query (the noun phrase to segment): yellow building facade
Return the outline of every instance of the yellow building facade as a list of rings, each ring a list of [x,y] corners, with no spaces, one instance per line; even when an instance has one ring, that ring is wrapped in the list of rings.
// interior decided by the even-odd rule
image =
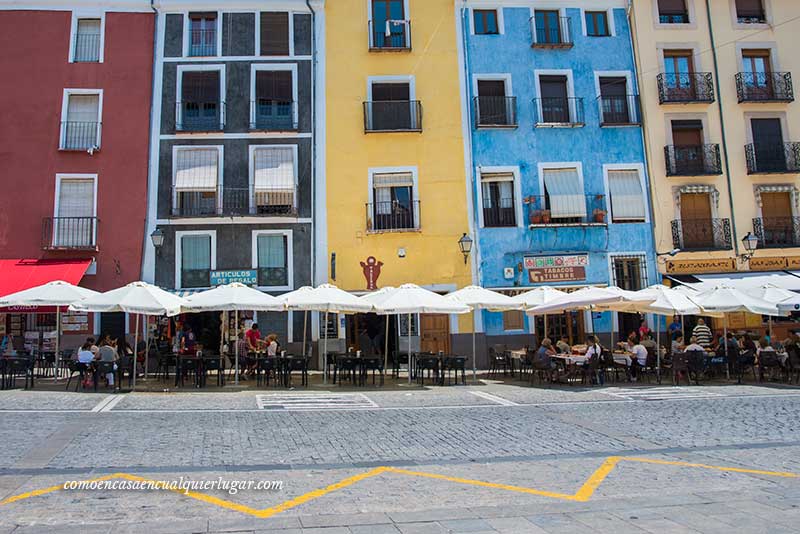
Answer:
[[[470,232],[462,128],[459,59],[454,5],[451,0],[339,0],[325,4],[325,177],[327,232],[328,280],[341,288],[355,292],[410,282],[444,293],[470,284],[471,268],[458,247],[458,239]],[[468,318],[463,318],[449,327],[449,331],[471,332]]]
[[[800,268],[800,226],[798,217],[798,188],[800,180],[800,104],[794,102],[792,74],[800,73],[800,56],[796,52],[800,27],[800,2],[781,0],[633,0],[631,13],[652,188],[657,253],[661,253],[660,268],[667,275],[699,274],[754,270],[764,271]],[[742,240],[748,235],[758,238],[758,247],[752,258]]]

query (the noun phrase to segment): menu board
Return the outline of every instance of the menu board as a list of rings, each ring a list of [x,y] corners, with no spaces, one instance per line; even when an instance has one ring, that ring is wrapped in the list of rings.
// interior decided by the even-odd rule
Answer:
[[[26,331],[24,334],[24,350],[31,352],[35,350],[38,350],[39,346],[40,332],[36,331]]]
[[[73,333],[77,334],[84,333],[88,333],[89,329],[88,318],[88,312],[82,312],[68,311],[62,315],[61,319],[62,331],[66,333]]]
[[[9,333],[13,336],[22,336],[24,330],[25,316],[18,314],[10,314],[10,331]]]
[[[7,332],[6,321],[7,323],[7,314],[1,313],[0,314],[0,337],[5,336]]]
[[[56,348],[56,343],[57,333],[55,330],[50,332],[42,332],[42,341],[41,348],[42,352],[55,352]]]

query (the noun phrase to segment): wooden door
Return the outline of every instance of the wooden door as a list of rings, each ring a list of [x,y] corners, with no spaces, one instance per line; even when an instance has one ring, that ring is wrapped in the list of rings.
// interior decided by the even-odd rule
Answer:
[[[564,76],[541,76],[539,79],[540,84],[542,115],[544,123],[566,123],[570,122],[569,103],[568,99],[567,78]]]
[[[789,192],[765,192],[761,194],[762,229],[763,231],[763,245],[770,246],[780,246],[778,245],[791,246],[794,242],[794,222],[792,208],[791,196]]]
[[[707,165],[703,143],[704,141],[701,121],[677,121],[672,121],[673,151],[673,155],[675,168],[678,174],[683,175],[698,175],[705,174]]]
[[[420,350],[423,352],[430,352],[437,353],[441,351],[448,353],[450,352],[449,316],[440,314],[423,314],[420,319],[421,341]]]
[[[706,193],[682,193],[681,198],[682,248],[693,249],[713,248],[714,240],[713,223],[711,213],[710,195]]]
[[[756,163],[758,171],[763,172],[782,172],[788,169],[784,149],[781,121],[777,118],[769,118],[765,119],[752,119],[751,124]]]

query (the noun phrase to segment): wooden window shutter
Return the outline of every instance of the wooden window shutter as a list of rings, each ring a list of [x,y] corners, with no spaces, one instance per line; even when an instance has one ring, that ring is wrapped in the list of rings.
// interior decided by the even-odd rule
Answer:
[[[293,100],[292,79],[292,73],[289,71],[258,71],[256,74],[256,93],[258,98],[286,102],[290,102]]]
[[[750,17],[757,18],[761,18],[764,13],[761,0],[736,0],[737,17],[750,18]]]
[[[206,71],[204,72],[184,72],[182,83],[182,98],[184,102],[218,102],[220,98],[220,84],[218,71]]]
[[[685,0],[658,0],[659,15],[682,15],[687,12]]]
[[[289,42],[289,13],[283,12],[261,12],[261,55],[268,56],[288,56],[290,51]]]

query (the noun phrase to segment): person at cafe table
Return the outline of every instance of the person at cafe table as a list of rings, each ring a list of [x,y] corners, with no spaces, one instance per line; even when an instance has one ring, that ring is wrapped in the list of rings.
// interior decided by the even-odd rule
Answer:
[[[563,334],[560,339],[556,344],[557,351],[562,354],[571,354],[571,347],[568,342],[569,338],[567,334]]]
[[[641,342],[632,347],[629,366],[631,377],[631,381],[636,382],[638,377],[639,368],[640,368],[646,365],[648,350]]]
[[[548,338],[544,338],[541,343],[541,345],[534,355],[542,368],[548,368],[551,370],[555,370],[557,365],[553,362],[551,357],[557,353],[553,348],[551,340]]]
[[[694,335],[690,339],[690,344],[686,346],[684,350],[687,352],[692,351],[698,351],[705,352],[705,351],[704,347],[699,344],[697,339]]]

